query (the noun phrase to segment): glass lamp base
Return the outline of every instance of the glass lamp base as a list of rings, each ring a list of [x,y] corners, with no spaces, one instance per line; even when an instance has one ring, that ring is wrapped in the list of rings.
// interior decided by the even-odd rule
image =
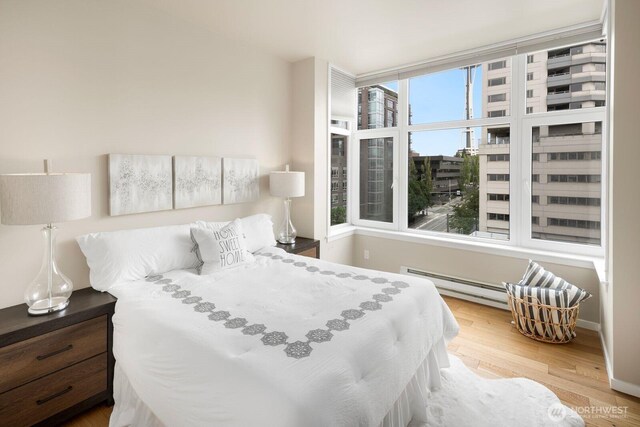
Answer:
[[[278,237],[277,241],[282,244],[291,244],[295,243],[295,239],[296,237],[295,235],[291,236],[282,236],[282,235]]]
[[[28,313],[35,316],[48,314],[53,312],[62,310],[66,308],[69,303],[69,299],[65,297],[54,297],[50,299],[45,299],[37,301],[32,305],[28,308]]]

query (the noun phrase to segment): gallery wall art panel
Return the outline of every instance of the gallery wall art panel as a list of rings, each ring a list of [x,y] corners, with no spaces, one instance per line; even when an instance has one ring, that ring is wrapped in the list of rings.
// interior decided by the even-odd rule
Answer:
[[[251,202],[256,201],[259,196],[259,168],[258,161],[254,159],[243,159],[223,158],[223,198],[224,204],[229,204]]]
[[[168,155],[133,155],[109,154],[110,214],[111,216],[157,211],[172,209],[173,205],[172,195],[173,191],[172,166],[172,158]]]
[[[211,205],[218,205],[222,203],[222,158],[215,157],[174,156],[174,206],[176,209]]]

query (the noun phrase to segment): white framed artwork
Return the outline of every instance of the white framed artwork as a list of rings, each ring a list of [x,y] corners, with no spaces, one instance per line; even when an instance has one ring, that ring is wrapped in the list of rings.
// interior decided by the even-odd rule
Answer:
[[[223,204],[229,204],[251,202],[256,201],[259,196],[259,165],[257,160],[253,159],[245,159],[223,158]]]
[[[218,205],[222,203],[222,158],[216,157],[174,156],[174,206],[176,209],[211,205]]]
[[[173,198],[172,159],[170,155],[135,155],[109,154],[109,186],[110,194],[109,203],[111,216],[166,210],[173,209]]]

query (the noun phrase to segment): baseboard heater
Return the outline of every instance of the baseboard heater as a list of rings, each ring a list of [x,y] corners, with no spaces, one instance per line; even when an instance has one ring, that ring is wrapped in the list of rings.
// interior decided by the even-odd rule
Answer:
[[[402,266],[400,272],[407,275],[425,278],[431,280],[436,286],[440,294],[462,299],[507,310],[509,310],[507,303],[507,297],[505,289],[499,285],[471,280],[467,279],[430,272],[414,268]]]

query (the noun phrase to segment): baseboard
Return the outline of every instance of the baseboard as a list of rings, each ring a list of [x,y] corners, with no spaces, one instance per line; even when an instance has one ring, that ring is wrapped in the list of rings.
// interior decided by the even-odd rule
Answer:
[[[640,397],[640,385],[633,384],[620,380],[610,377],[610,387],[615,390],[624,393],[637,397]]]
[[[586,320],[582,319],[577,319],[576,324],[577,327],[579,327],[590,330],[594,331],[599,332],[601,331],[601,327],[599,323]]]
[[[617,391],[637,397],[640,397],[640,385],[633,384],[617,379],[613,377],[613,371],[610,357],[608,353],[607,348],[605,344],[604,336],[600,330],[600,338],[604,356],[606,369],[610,387],[611,388]]]

